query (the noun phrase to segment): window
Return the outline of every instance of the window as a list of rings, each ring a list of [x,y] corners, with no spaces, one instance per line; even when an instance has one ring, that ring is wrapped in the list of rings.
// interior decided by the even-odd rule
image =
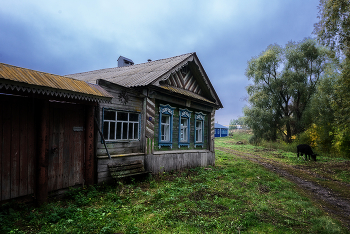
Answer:
[[[103,109],[103,134],[106,141],[127,140],[139,140],[139,134],[140,122],[139,113],[125,112],[108,109]]]
[[[178,147],[185,146],[189,147],[190,143],[190,117],[192,112],[186,109],[179,109],[179,142]]]
[[[162,115],[161,124],[161,141],[166,141],[164,142],[170,141],[170,116],[168,115]]]
[[[168,105],[160,105],[159,110],[160,114],[159,115],[159,149],[163,146],[168,146],[172,149],[172,135],[173,121],[173,117],[175,108],[174,108],[167,104]]]
[[[199,113],[195,113],[195,147],[197,146],[201,146],[203,149],[204,139],[204,126],[205,114],[198,112]]]
[[[187,142],[188,140],[188,119],[184,118],[181,117],[180,120],[181,125],[180,126],[180,142]]]

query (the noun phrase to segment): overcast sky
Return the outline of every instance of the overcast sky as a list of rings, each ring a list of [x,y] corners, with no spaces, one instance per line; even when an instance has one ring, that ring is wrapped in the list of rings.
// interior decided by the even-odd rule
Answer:
[[[243,116],[242,108],[247,104],[243,99],[247,97],[246,88],[249,82],[245,75],[248,60],[264,51],[268,45],[276,43],[283,46],[290,41],[299,41],[307,37],[312,37],[313,25],[318,21],[317,17],[319,0],[126,0],[28,0],[0,0],[0,62],[31,69],[60,75],[64,75],[117,66],[117,60],[120,55],[132,59],[136,64],[145,62],[149,59],[156,60],[175,56],[195,51],[225,108],[216,112],[216,122],[227,126],[230,120]]]

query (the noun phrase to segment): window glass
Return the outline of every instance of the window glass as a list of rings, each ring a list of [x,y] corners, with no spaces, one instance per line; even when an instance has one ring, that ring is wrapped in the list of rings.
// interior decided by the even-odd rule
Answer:
[[[202,142],[202,127],[203,121],[196,121],[196,142]]]
[[[138,134],[139,128],[138,125],[139,127],[138,123],[134,123],[134,139],[138,139]]]
[[[115,111],[106,111],[105,109],[104,114],[104,119],[107,120],[115,120]]]
[[[117,122],[117,130],[116,139],[121,139],[122,127],[122,123],[121,122]]]
[[[120,121],[128,121],[128,113],[122,112],[118,112],[117,115],[117,120]]]
[[[122,139],[128,139],[128,123],[124,122],[123,122],[123,126],[122,131],[123,135]]]
[[[115,122],[110,122],[110,134],[109,139],[115,139]]]
[[[180,141],[185,142],[187,142],[188,134],[188,119],[186,118],[181,118],[181,124],[180,129],[181,127],[180,134]]]
[[[133,128],[134,124],[133,123],[129,123],[129,127],[128,132],[129,139],[134,139],[133,134]]]
[[[166,115],[162,115],[161,128],[161,140],[164,141],[169,141],[170,137],[170,125],[169,127],[170,120],[170,116]]]
[[[104,110],[103,129],[103,135],[106,141],[110,140],[131,139],[139,139],[139,133],[138,129],[139,123],[139,114],[135,113],[131,113],[118,111],[108,110]]]
[[[136,114],[130,113],[129,116],[129,121],[133,121],[138,122],[138,114]]]

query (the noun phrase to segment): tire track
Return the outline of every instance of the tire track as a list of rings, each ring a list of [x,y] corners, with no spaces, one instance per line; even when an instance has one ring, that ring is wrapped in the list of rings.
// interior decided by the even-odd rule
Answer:
[[[336,194],[330,189],[319,185],[311,181],[306,180],[300,177],[294,175],[282,168],[288,167],[289,172],[298,170],[290,166],[281,165],[281,164],[273,160],[249,153],[245,153],[228,148],[215,146],[216,150],[217,149],[240,157],[263,166],[267,169],[274,172],[283,177],[293,182],[301,188],[315,200],[321,202],[321,207],[327,212],[331,213],[338,219],[345,224],[350,231],[350,201],[341,197]]]

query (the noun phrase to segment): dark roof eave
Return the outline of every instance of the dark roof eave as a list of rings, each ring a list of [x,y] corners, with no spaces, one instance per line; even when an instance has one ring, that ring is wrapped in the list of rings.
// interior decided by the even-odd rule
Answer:
[[[207,102],[203,100],[197,99],[193,97],[187,96],[179,93],[173,92],[171,92],[171,95],[174,96],[179,97],[183,99],[189,99],[189,100],[197,102],[197,103],[206,105],[214,108],[217,109],[223,108],[223,106],[221,105],[216,104],[212,102]],[[166,90],[157,86],[155,86],[151,85],[153,86],[148,86],[149,88],[167,95],[169,95],[169,91]]]

